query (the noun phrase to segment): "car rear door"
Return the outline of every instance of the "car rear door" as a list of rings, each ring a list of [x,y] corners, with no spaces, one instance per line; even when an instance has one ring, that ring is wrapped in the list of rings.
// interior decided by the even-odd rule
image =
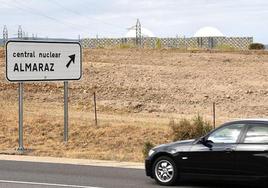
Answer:
[[[268,177],[268,126],[267,124],[259,123],[252,123],[247,125],[247,128],[244,134],[242,139],[242,143],[238,144],[237,148],[236,149],[236,154],[237,168],[239,172],[239,174],[246,176],[264,176]]]

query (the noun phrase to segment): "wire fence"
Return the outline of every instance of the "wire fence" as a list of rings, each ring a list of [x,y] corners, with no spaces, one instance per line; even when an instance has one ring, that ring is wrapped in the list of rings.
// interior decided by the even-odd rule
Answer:
[[[141,38],[141,47],[146,48],[168,48],[191,49],[230,49],[247,50],[252,42],[253,44],[253,37],[206,37],[178,38],[180,37],[172,38],[167,38],[145,37]],[[81,40],[82,46],[85,48],[107,48],[111,47],[112,48],[116,47],[125,48],[137,47],[136,38],[86,38]]]

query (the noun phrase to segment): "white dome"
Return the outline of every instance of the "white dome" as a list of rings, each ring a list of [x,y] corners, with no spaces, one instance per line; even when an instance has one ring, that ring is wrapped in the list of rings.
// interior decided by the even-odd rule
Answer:
[[[221,37],[225,36],[216,28],[212,27],[204,27],[200,29],[194,34],[194,37]]]
[[[155,35],[149,30],[145,28],[141,28],[141,33],[143,37],[155,37]],[[127,33],[125,36],[127,38],[135,38],[136,36],[136,30],[135,28],[131,28]]]

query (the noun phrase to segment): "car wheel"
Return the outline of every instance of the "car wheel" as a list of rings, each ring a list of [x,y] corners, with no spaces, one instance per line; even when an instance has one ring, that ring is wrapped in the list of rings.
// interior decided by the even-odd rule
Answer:
[[[257,185],[261,188],[267,188],[268,186],[268,178],[261,178],[257,183]]]
[[[267,188],[268,186],[268,178],[266,178],[264,185],[265,188]]]
[[[174,185],[178,180],[178,171],[175,163],[174,160],[169,157],[166,156],[162,156],[155,160],[153,167],[153,172],[154,178],[158,184],[163,185],[169,186],[170,185]]]

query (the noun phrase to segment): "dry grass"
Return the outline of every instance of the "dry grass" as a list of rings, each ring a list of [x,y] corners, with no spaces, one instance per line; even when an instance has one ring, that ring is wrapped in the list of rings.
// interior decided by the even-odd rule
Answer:
[[[52,156],[63,157],[112,160],[129,161],[140,161],[143,159],[142,152],[142,148],[145,141],[148,140],[158,144],[170,141],[169,138],[169,130],[166,126],[158,127],[157,129],[153,126],[123,125],[118,125],[107,122],[102,122],[97,127],[93,124],[92,119],[75,117],[76,116],[70,116],[69,139],[68,145],[63,143],[63,126],[62,111],[59,109],[52,109],[52,114],[46,113],[47,109],[53,108],[53,104],[46,108],[42,108],[44,105],[40,105],[41,109],[36,106],[30,109],[34,110],[36,108],[36,113],[26,110],[25,114],[24,129],[25,147],[32,150],[31,155]],[[0,113],[0,120],[1,124],[0,129],[0,149],[4,150],[8,148],[16,149],[17,145],[17,134],[18,130],[17,125],[17,107],[14,105],[8,104],[9,108],[1,108]],[[29,108],[33,105],[29,104],[25,105],[25,109]],[[4,107],[3,103],[1,103],[1,107]]]
[[[70,113],[69,140],[68,144],[63,144],[63,83],[25,83],[24,110],[24,135],[25,147],[31,150],[30,155],[52,156],[94,159],[105,159],[129,161],[143,161],[142,150],[145,142],[150,141],[154,144],[166,143],[173,139],[168,125],[171,118],[177,122],[182,118],[190,119],[198,113],[207,120],[211,120],[211,108],[212,102],[217,101],[217,124],[230,119],[240,117],[268,117],[268,79],[267,75],[268,69],[268,55],[264,52],[236,52],[228,53],[196,51],[192,52],[184,52],[176,50],[102,49],[94,50],[84,50],[83,77],[81,81],[70,82]],[[5,79],[5,72],[3,54],[3,50],[0,51],[0,150],[17,149],[18,129],[17,84],[8,83]],[[93,90],[97,90],[97,99],[99,115],[99,127],[94,127],[92,94]]]

